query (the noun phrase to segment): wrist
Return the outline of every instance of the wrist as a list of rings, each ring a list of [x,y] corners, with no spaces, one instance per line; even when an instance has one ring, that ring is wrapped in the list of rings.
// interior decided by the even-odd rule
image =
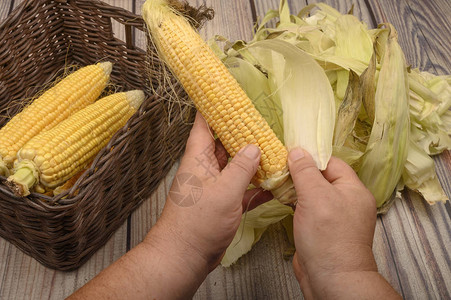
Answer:
[[[334,251],[330,248],[326,256],[319,256],[314,259],[307,260],[298,257],[294,262],[296,263],[295,270],[296,275],[301,285],[301,288],[314,298],[324,299],[333,298],[342,299],[340,298],[349,299],[350,294],[358,297],[375,296],[368,294],[374,292],[374,284],[382,288],[377,292],[377,296],[398,296],[394,290],[378,272],[377,267],[372,250],[370,246],[355,246],[349,251]],[[338,253],[331,256],[331,252]],[[306,262],[301,265],[300,261]]]
[[[148,234],[143,241],[141,245],[149,255],[157,262],[156,269],[153,273],[157,276],[164,277],[158,280],[169,283],[167,288],[174,294],[179,295],[174,298],[193,296],[197,289],[205,279],[209,272],[209,268],[207,262],[191,245],[180,238],[180,234],[170,227],[166,227],[166,224],[161,224],[157,223]]]
[[[331,246],[325,251],[307,259],[299,259],[299,261],[304,261],[304,271],[313,282],[317,285],[326,287],[332,278],[340,277],[344,274],[353,274],[361,272],[378,272],[371,246],[367,245],[357,244],[351,245],[347,244],[343,245],[337,244],[335,246]]]
[[[373,270],[368,271],[352,271],[332,274],[323,278],[323,285],[312,285],[311,287],[313,298],[324,299],[328,299],[332,298],[337,299],[401,299],[399,295],[382,276],[381,274]]]

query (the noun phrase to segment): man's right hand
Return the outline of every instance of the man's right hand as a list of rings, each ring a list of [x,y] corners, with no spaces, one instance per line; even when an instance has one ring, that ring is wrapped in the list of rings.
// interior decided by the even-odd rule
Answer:
[[[366,298],[381,297],[385,299],[400,298],[396,292],[377,271],[377,267],[372,250],[372,246],[377,214],[375,199],[359,179],[351,167],[338,158],[332,157],[325,171],[319,171],[310,154],[298,148],[291,151],[288,158],[290,171],[295,187],[298,199],[294,217],[294,233],[296,252],[293,261],[294,270],[305,298],[319,298],[323,299],[332,298]]]

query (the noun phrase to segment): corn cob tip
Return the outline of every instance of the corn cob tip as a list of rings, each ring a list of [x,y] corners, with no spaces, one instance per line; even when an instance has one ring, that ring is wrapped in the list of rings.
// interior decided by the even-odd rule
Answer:
[[[153,19],[156,15],[160,18],[164,18],[163,17],[162,13],[166,11],[166,12],[172,8],[169,5],[168,0],[147,0],[143,5],[143,10],[142,8],[143,16],[145,19],[149,19],[149,17]],[[154,20],[158,20],[157,18]],[[157,12],[159,13],[154,13]],[[156,24],[159,22],[155,23]]]
[[[174,3],[178,0],[146,0],[142,7],[142,15],[144,19],[150,33],[157,31],[161,24],[169,18],[176,16],[181,16],[181,14],[178,10],[173,8]],[[157,46],[157,50],[161,56],[166,55],[160,51],[158,46],[159,40],[158,38],[152,40]],[[179,18],[179,22],[183,22],[189,24],[185,17]]]
[[[13,174],[8,177],[6,184],[10,189],[16,196],[21,197],[28,196],[30,193],[30,189],[38,183],[39,175],[36,165],[31,161],[25,160],[18,163]]]
[[[138,109],[144,100],[145,99],[145,95],[143,91],[141,90],[132,90],[127,92],[126,93],[126,97],[128,101],[130,106],[136,110],[138,110]]]
[[[292,180],[292,178],[288,173],[288,175],[285,181],[283,181],[280,185],[275,188],[270,189],[272,194],[273,194],[274,198],[283,204],[292,205],[296,205],[297,201],[297,197],[296,192],[294,188],[294,184]]]
[[[110,75],[112,70],[113,64],[110,62],[103,62],[96,64],[103,69],[106,75]]]
[[[274,198],[283,204],[295,204],[297,199],[297,198],[292,179],[287,169],[282,172],[277,173],[279,174],[274,174],[273,177],[268,178],[261,183],[260,185],[263,189],[268,190],[273,194]]]

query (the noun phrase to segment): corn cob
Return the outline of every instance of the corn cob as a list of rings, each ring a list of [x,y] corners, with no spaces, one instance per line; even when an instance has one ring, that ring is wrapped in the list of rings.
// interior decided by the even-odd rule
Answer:
[[[39,183],[47,188],[54,188],[60,185],[83,169],[108,142],[115,132],[119,130],[135,112],[144,99],[144,93],[138,90],[123,93],[116,93],[101,99],[81,110],[62,122],[52,129],[41,133],[33,138],[20,149],[17,155],[18,159],[15,164],[15,173],[8,177],[7,183],[17,196],[25,196],[29,194],[32,187]]]
[[[253,179],[254,183],[266,189],[273,191],[287,180],[288,176],[287,161],[287,150],[264,119],[256,109],[252,102],[230,73],[225,66],[191,26],[186,19],[169,6],[167,0],[147,0],[143,6],[143,15],[159,53],[169,66],[174,74],[179,80],[199,111],[204,117],[217,135],[227,151],[232,157],[236,155],[240,149],[249,144],[257,145],[261,151],[261,162],[256,174]]]
[[[68,180],[61,185],[58,186],[52,191],[51,196],[55,196],[64,192],[72,188],[78,180],[86,171],[92,164],[92,162],[85,167],[86,168],[81,169],[78,173],[73,176]],[[35,190],[37,190],[36,187]]]
[[[79,110],[92,103],[97,99],[108,82],[112,67],[111,62],[104,62],[94,65],[90,65],[82,68],[67,76],[57,84],[45,92],[28,106],[10,120],[0,131],[0,175],[9,175],[9,171],[12,167],[18,150],[33,137],[42,131],[48,130],[54,127],[63,120]]]

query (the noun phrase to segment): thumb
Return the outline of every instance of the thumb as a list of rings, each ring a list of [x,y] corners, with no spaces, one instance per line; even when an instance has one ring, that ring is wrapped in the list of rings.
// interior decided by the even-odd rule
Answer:
[[[236,188],[241,189],[245,191],[256,172],[260,161],[260,157],[261,153],[259,148],[252,144],[250,144],[240,150],[231,161],[227,166],[221,173],[221,179],[226,185],[230,186],[230,183],[234,184]]]
[[[302,195],[311,195],[311,192],[319,186],[328,183],[317,166],[311,155],[306,151],[300,148],[295,148],[291,150],[288,156],[288,164],[290,172],[295,188],[298,198],[303,198]]]

